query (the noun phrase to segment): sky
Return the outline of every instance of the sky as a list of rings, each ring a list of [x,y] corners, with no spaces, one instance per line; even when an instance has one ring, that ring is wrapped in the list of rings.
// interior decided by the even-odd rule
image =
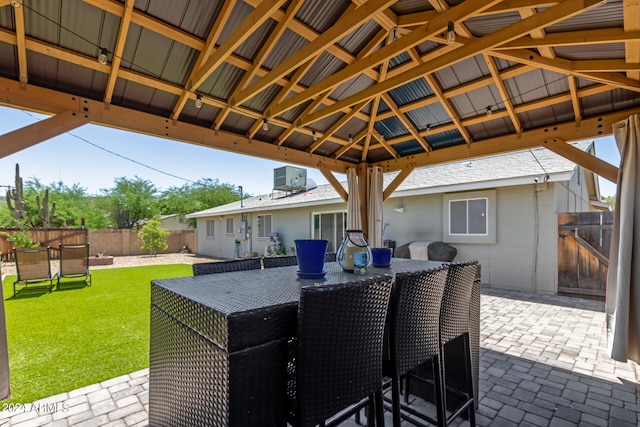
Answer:
[[[140,134],[94,125],[86,125],[79,128],[0,159],[0,190],[3,195],[5,186],[14,184],[16,163],[20,164],[20,174],[25,182],[31,178],[37,178],[45,185],[61,181],[69,187],[76,183],[85,189],[88,194],[101,194],[100,190],[113,188],[115,178],[124,177],[131,179],[137,177],[150,181],[161,191],[205,178],[217,179],[220,183],[243,187],[244,194],[258,195],[271,193],[273,185],[273,170],[288,164]],[[46,116],[0,106],[0,136],[46,118]],[[614,165],[619,166],[620,157],[613,136],[595,139],[596,156]],[[603,196],[614,196],[616,185],[600,177],[600,191]],[[328,180],[315,168],[306,168],[308,177],[320,185],[326,184]],[[347,181],[344,174],[335,174],[338,181]]]

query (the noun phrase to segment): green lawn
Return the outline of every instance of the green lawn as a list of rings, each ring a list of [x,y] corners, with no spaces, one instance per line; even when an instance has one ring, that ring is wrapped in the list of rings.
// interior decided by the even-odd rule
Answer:
[[[54,289],[52,293],[25,290],[20,292],[14,298],[12,284],[16,276],[7,276],[3,282],[11,375],[12,399],[4,401],[26,403],[146,368],[149,362],[149,339],[150,281],[154,279],[188,276],[193,273],[190,265],[181,264],[92,270],[93,283],[91,287],[82,287],[71,279],[62,279],[60,290]]]

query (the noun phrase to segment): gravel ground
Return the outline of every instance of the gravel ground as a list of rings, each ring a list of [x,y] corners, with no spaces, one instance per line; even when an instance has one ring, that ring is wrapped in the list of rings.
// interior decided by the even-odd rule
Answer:
[[[159,254],[155,256],[148,255],[122,256],[114,257],[114,261],[112,265],[96,266],[90,266],[92,270],[96,269],[113,268],[150,265],[167,264],[190,264],[205,262],[210,262],[216,260],[211,258],[192,254],[173,253],[171,254]],[[1,269],[2,277],[16,273],[15,266],[15,262],[2,262]],[[59,260],[51,260],[51,270],[53,274],[59,270]]]

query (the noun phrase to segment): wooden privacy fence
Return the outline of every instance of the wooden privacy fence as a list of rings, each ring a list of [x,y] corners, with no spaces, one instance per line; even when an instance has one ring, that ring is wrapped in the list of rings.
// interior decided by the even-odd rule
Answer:
[[[581,213],[564,213],[558,214],[558,293],[604,300],[606,293],[606,283],[608,268],[608,262],[613,220],[613,212],[583,212]]]
[[[54,259],[59,257],[57,247],[61,244],[85,244],[87,240],[88,229],[74,229],[29,229],[24,232],[29,235],[33,241],[41,244],[41,246],[50,246],[52,250],[51,255]],[[7,240],[3,235],[0,239],[0,258],[4,261],[8,261],[12,259],[12,252],[14,245]],[[0,229],[0,232],[9,234],[10,235],[18,231],[17,229]]]
[[[32,229],[24,231],[31,236],[33,242],[39,242],[43,246],[51,246],[51,258],[58,258],[58,244],[80,244],[89,243],[91,247],[91,255],[100,254],[116,256],[142,255],[141,243],[137,240],[137,230],[121,229],[112,229],[95,231],[84,229]],[[173,230],[167,239],[168,249],[160,253],[180,253],[185,247],[191,250],[197,249],[196,230],[189,230]],[[4,261],[11,261],[13,244],[7,241],[5,237],[0,237],[0,258]],[[0,232],[11,234],[19,230],[13,229],[0,229]]]

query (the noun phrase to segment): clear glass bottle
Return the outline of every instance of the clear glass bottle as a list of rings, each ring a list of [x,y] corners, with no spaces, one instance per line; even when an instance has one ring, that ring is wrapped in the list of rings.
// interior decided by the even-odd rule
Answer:
[[[346,230],[346,236],[344,241],[338,250],[336,258],[340,266],[346,271],[358,273],[362,273],[366,272],[366,269],[372,262],[371,250],[363,234],[363,230]],[[364,266],[360,266],[356,272],[354,268],[354,253],[364,252],[366,255],[366,262]]]

